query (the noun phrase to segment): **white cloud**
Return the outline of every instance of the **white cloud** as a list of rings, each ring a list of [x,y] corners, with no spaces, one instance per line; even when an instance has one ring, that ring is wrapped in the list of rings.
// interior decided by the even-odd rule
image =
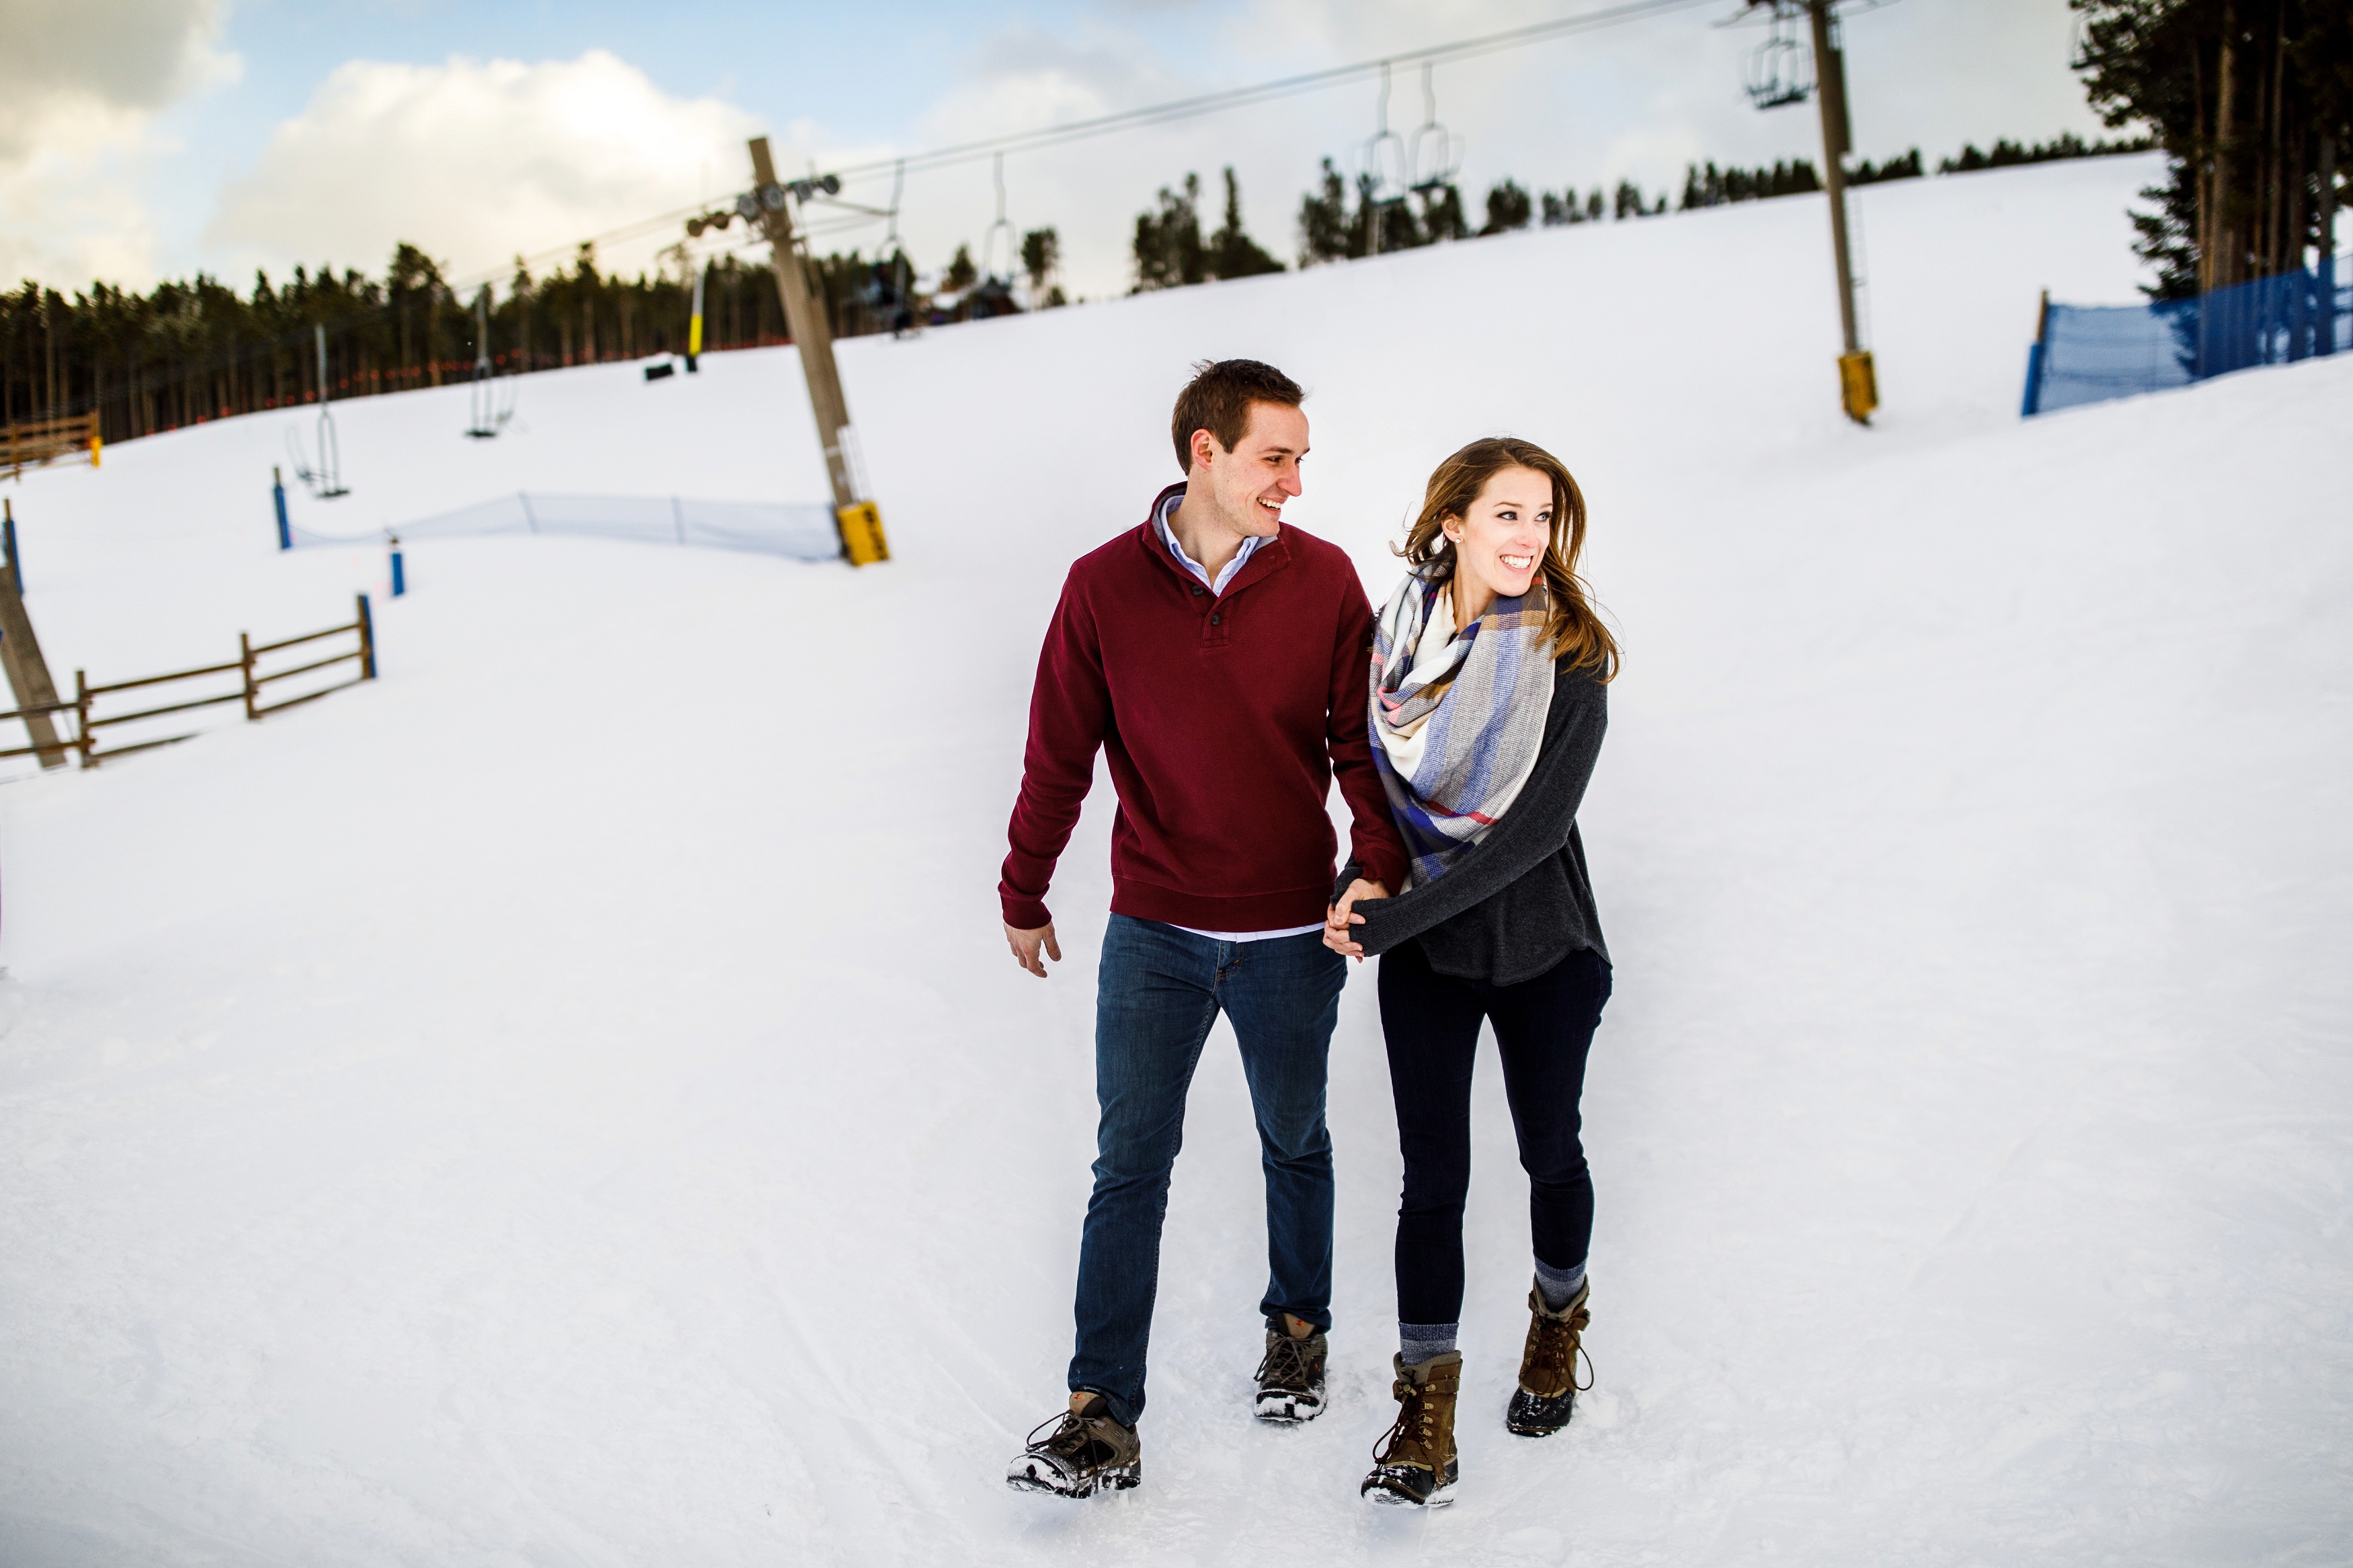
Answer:
[[[0,279],[35,276],[55,286],[75,286],[99,277],[143,285],[153,274],[155,233],[138,195],[138,175],[158,152],[151,135],[155,114],[186,95],[237,76],[237,61],[216,49],[222,16],[222,0],[8,0],[0,6],[0,58],[9,65],[5,89],[0,89]]]
[[[531,63],[453,58],[436,67],[353,61],[332,71],[301,114],[279,126],[251,172],[229,183],[204,237],[207,250],[280,271],[296,260],[380,270],[397,241],[411,241],[463,274],[504,268],[514,255],[538,253],[738,188],[748,181],[745,139],[764,129],[746,110],[712,98],[680,99],[662,92],[638,68],[601,49],[572,60]]]

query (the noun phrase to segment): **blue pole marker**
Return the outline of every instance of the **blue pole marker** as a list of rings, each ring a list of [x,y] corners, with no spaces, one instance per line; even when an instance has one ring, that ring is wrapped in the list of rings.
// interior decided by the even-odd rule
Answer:
[[[291,543],[285,494],[280,469],[273,465],[273,494],[279,544],[280,551],[290,550]]]
[[[399,597],[405,595],[404,556],[396,535],[390,538],[390,573],[391,596]]]
[[[2041,341],[2030,345],[2030,355],[2021,407],[2021,417],[2032,417],[2040,412],[2040,401],[2044,364],[2045,346]]]
[[[16,595],[21,598],[25,590],[13,512],[13,504],[9,503],[5,513],[5,568],[10,574]]]

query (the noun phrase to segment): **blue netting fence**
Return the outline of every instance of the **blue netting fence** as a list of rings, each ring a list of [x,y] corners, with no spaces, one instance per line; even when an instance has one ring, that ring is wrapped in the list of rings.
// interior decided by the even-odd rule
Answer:
[[[439,539],[536,534],[604,539],[673,546],[705,547],[768,554],[804,562],[839,559],[843,550],[831,507],[820,504],[720,501],[669,497],[627,497],[519,492],[357,536],[332,536],[290,525],[287,531],[291,547],[346,546],[396,537],[405,544]]]
[[[2027,416],[2179,385],[2235,371],[2353,350],[2353,282],[2339,284],[2333,265],[2322,272],[2287,272],[2185,300],[2124,307],[2048,306],[2041,341],[2031,346],[2022,412]]]

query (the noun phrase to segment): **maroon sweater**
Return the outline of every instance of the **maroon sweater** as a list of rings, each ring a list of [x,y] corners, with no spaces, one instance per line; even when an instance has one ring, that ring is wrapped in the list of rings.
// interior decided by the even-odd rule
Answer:
[[[1334,882],[1335,841],[1325,803],[1335,772],[1354,816],[1350,849],[1368,878],[1402,887],[1405,858],[1369,750],[1367,722],[1371,609],[1349,558],[1336,547],[1286,525],[1241,567],[1221,595],[1213,595],[1173,559],[1150,517],[1178,485],[1164,491],[1145,522],[1074,563],[1045,638],[1033,695],[1024,773],[999,889],[1006,923],[1027,931],[1050,922],[1044,897],[1093,777],[1094,752],[1104,747],[1120,804],[1113,832],[1113,912],[1202,930],[1247,931],[1303,925],[1323,919]]]

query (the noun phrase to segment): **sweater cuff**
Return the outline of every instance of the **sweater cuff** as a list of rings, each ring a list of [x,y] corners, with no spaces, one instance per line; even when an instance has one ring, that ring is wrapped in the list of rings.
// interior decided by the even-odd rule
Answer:
[[[1351,861],[1358,867],[1356,875],[1368,880],[1377,882],[1388,889],[1393,896],[1403,892],[1406,877],[1406,867],[1401,858],[1394,858],[1376,847],[1370,858]]]
[[[1039,900],[1017,894],[1000,887],[1000,900],[1004,924],[1017,931],[1035,931],[1051,923],[1052,918],[1046,905]]]

